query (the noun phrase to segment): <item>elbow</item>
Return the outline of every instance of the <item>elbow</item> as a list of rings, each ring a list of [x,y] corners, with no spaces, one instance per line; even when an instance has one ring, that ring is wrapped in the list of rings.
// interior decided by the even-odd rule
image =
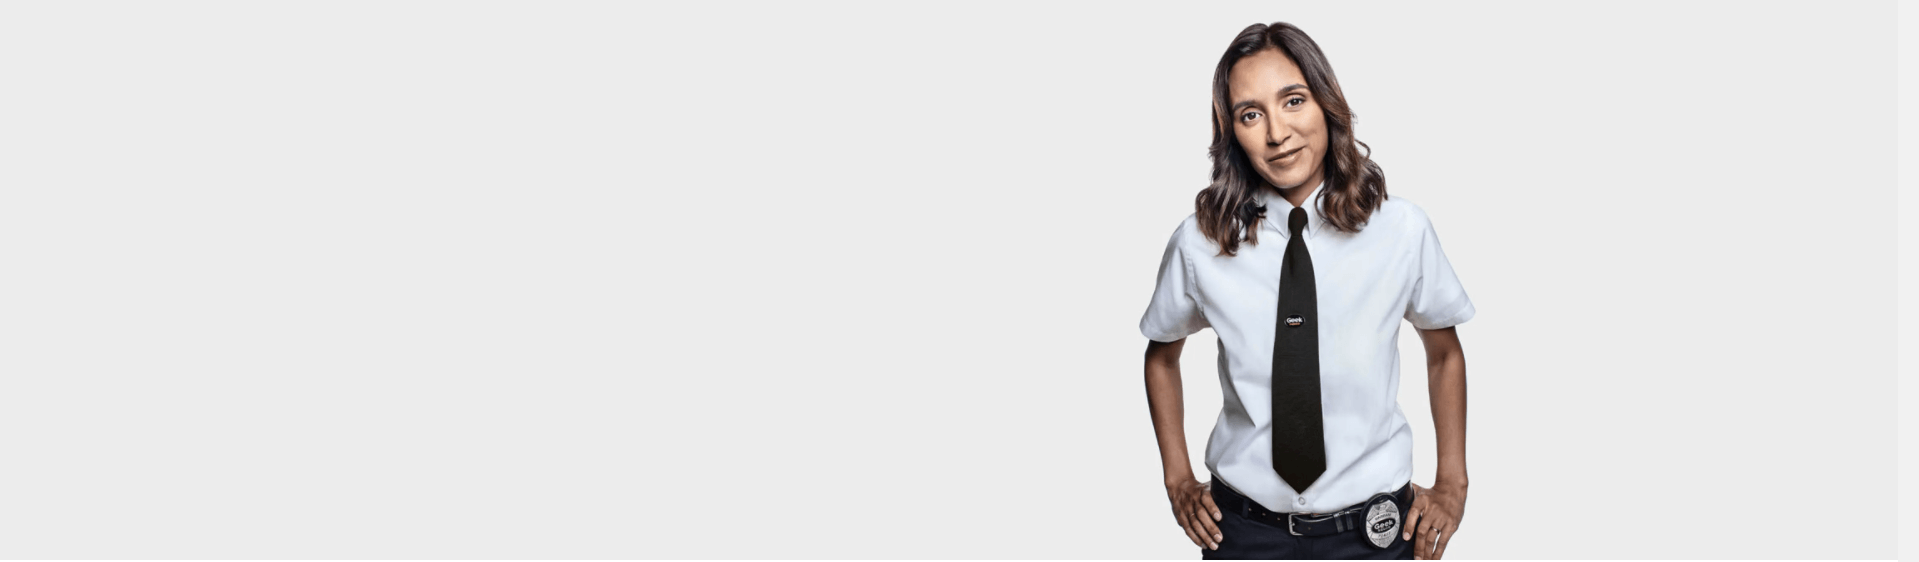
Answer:
[[[1431,377],[1438,377],[1455,372],[1464,375],[1465,360],[1462,348],[1455,346],[1427,350],[1427,366]]]

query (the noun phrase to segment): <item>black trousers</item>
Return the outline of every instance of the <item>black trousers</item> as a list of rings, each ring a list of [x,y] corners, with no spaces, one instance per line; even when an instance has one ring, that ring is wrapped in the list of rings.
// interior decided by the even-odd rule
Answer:
[[[1223,518],[1216,522],[1223,539],[1218,541],[1219,551],[1201,547],[1203,560],[1264,559],[1347,559],[1410,560],[1414,558],[1413,542],[1402,538],[1402,533],[1395,533],[1392,544],[1382,550],[1371,545],[1362,528],[1323,536],[1294,536],[1284,526],[1249,518],[1246,511],[1253,501],[1223,484],[1215,477],[1211,488],[1215,504],[1220,507]],[[1410,503],[1398,505],[1402,518],[1410,511]]]

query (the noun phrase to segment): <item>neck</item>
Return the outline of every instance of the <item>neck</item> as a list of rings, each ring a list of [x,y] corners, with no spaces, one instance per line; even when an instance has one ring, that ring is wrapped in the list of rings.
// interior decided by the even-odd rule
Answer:
[[[1275,190],[1294,207],[1299,207],[1303,206],[1315,187],[1322,182],[1322,177],[1315,173],[1315,176],[1298,185],[1284,188],[1268,183],[1268,187]]]

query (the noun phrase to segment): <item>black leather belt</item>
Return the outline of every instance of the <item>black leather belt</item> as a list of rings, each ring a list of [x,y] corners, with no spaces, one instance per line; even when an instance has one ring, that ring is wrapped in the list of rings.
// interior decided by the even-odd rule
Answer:
[[[1403,515],[1409,511],[1414,495],[1410,481],[1394,492],[1377,494],[1372,498],[1331,513],[1274,512],[1225,485],[1215,475],[1211,488],[1215,502],[1222,510],[1229,509],[1238,511],[1247,517],[1287,529],[1294,536],[1321,536],[1362,529],[1366,526],[1367,508],[1380,496],[1387,496],[1398,505],[1399,513]]]

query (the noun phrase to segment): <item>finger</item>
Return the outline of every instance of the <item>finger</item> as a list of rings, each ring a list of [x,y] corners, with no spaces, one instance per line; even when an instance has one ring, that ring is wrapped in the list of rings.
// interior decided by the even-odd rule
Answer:
[[[1203,536],[1216,546],[1217,542],[1223,538],[1218,528],[1206,507],[1198,502],[1194,502],[1193,511],[1194,519],[1200,523]]]
[[[1206,543],[1200,539],[1199,535],[1194,530],[1190,514],[1182,510],[1177,513],[1177,515],[1180,525],[1190,539],[1195,545],[1201,548],[1206,548]]]
[[[1402,538],[1406,540],[1412,540],[1419,519],[1422,511],[1423,504],[1416,499],[1410,508],[1407,516],[1402,528]]]
[[[1412,543],[1412,560],[1426,560],[1426,549],[1420,549],[1420,520],[1426,519],[1426,512],[1418,505],[1418,501],[1414,501],[1414,505],[1407,516],[1407,543]]]
[[[1217,521],[1223,519],[1223,513],[1217,505],[1215,501],[1210,494],[1202,495],[1202,500],[1213,520]]]
[[[1199,537],[1202,537],[1213,550],[1219,550],[1219,539],[1226,539],[1226,535],[1220,535],[1218,526],[1213,525],[1213,518],[1207,515],[1203,506],[1194,506],[1194,520],[1199,523]]]
[[[1438,544],[1443,526],[1443,522],[1437,519],[1429,518],[1432,523],[1427,527],[1429,539],[1422,542],[1428,552],[1428,559],[1439,559]]]
[[[1193,506],[1197,501],[1189,502],[1187,508],[1183,512],[1185,524],[1189,529],[1189,534],[1194,537],[1197,545],[1203,548],[1217,549],[1216,543],[1211,539],[1202,522],[1204,518],[1199,513]]]
[[[1443,557],[1446,546],[1451,537],[1456,526],[1453,524],[1449,523],[1442,526],[1438,532],[1439,538],[1436,547],[1434,557],[1436,559]]]
[[[1432,529],[1433,521],[1433,517],[1426,517],[1420,523],[1415,534],[1415,546],[1416,550],[1420,555],[1430,559],[1433,552],[1433,541],[1434,539]]]
[[[1213,521],[1205,513],[1205,506],[1201,506],[1198,501],[1192,501],[1186,509],[1186,518],[1194,527],[1194,531],[1199,537],[1199,546],[1208,549],[1219,550],[1219,539],[1213,539],[1213,535],[1219,535],[1219,529],[1213,526]]]
[[[1198,523],[1195,530],[1200,532],[1202,536],[1207,542],[1209,547],[1215,550],[1219,547],[1218,543],[1223,537],[1208,510],[1202,501],[1193,501],[1193,519]]]

